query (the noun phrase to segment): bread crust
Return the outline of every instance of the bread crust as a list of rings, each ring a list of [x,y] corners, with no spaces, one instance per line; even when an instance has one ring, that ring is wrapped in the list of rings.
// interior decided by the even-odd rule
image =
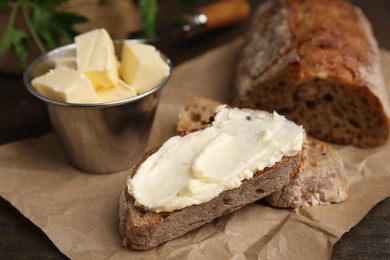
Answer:
[[[304,126],[308,134],[322,140],[342,144],[350,144],[364,148],[383,144],[389,136],[389,111],[380,63],[378,47],[371,30],[370,24],[359,9],[342,0],[275,0],[264,3],[257,11],[248,32],[237,70],[233,105],[271,111],[275,110],[288,118]]]

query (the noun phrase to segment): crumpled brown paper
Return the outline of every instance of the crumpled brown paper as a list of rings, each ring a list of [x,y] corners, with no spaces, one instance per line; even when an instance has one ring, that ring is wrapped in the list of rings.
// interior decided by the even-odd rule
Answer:
[[[118,228],[118,201],[121,190],[129,173],[128,171],[107,175],[93,175],[80,172],[70,167],[67,163],[54,135],[50,134],[38,139],[16,142],[0,146],[0,194],[47,234],[61,252],[73,259],[185,259],[245,259],[249,258],[272,259],[330,259],[332,246],[342,235],[359,222],[375,204],[390,195],[390,163],[387,158],[390,153],[390,141],[379,147],[363,150],[348,146],[336,146],[343,158],[350,183],[350,196],[348,200],[339,204],[294,210],[276,209],[261,203],[254,203],[154,249],[144,252],[122,249]],[[231,82],[233,78],[238,51],[242,42],[238,40],[225,46],[213,50],[176,68],[169,83],[165,88],[151,136],[149,147],[157,145],[172,134],[178,119],[179,108],[186,99],[193,96],[202,96],[225,102],[229,100]],[[382,52],[384,75],[390,75],[390,53]],[[390,78],[385,79],[390,84]]]

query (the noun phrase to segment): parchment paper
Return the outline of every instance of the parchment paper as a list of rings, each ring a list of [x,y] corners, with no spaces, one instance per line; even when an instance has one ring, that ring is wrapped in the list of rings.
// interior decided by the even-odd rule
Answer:
[[[181,237],[149,251],[139,252],[123,249],[118,231],[118,201],[121,190],[129,173],[128,171],[107,175],[93,175],[80,172],[70,167],[67,163],[54,135],[50,134],[38,139],[10,143],[0,147],[0,194],[35,224],[43,230],[59,249],[68,257],[74,259],[211,259],[246,259],[250,258],[273,259],[330,259],[332,246],[342,235],[359,222],[375,204],[390,195],[390,163],[388,159],[390,154],[390,142],[376,148],[363,150],[348,146],[336,146],[344,160],[350,184],[350,196],[348,200],[339,204],[295,210],[278,209],[272,208],[263,203],[255,203],[247,206],[234,213],[214,221]],[[231,82],[233,77],[238,51],[242,42],[238,40],[234,42],[211,51],[176,68],[170,81],[164,90],[151,136],[149,147],[153,147],[171,135],[178,120],[177,114],[182,103],[188,98],[194,96],[203,96],[225,102],[229,100]],[[390,54],[382,51],[384,75],[390,75]],[[387,77],[388,86],[390,81]]]

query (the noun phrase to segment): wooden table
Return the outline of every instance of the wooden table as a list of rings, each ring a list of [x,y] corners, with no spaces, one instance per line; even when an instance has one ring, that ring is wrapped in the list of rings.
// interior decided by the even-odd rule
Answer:
[[[0,74],[1,91],[0,96],[0,144],[22,139],[38,137],[51,131],[50,124],[39,102],[27,92],[23,86],[21,76],[16,76]],[[33,224],[4,199],[0,198],[0,259],[67,259],[40,229]],[[390,259],[390,198],[387,198],[374,207],[357,226],[343,236],[335,245],[332,259]],[[229,28],[205,34],[188,42],[173,46],[170,51],[175,53],[172,59],[175,66],[200,54],[214,47],[218,46],[231,40],[245,32],[248,22]],[[361,7],[373,25],[375,35],[381,47],[390,50],[390,0],[353,0],[352,2]],[[176,13],[184,10],[172,1],[164,1],[160,7],[159,22],[159,31],[164,33],[170,31],[169,18]],[[261,1],[251,0],[251,4],[254,9]]]

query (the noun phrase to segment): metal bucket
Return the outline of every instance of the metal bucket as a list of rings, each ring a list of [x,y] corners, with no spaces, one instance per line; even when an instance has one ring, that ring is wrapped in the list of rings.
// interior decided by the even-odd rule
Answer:
[[[50,69],[54,68],[54,60],[60,57],[76,57],[76,46],[72,44],[54,50],[37,58],[25,71],[23,77],[24,83],[29,92],[46,103],[53,129],[63,149],[69,163],[79,170],[90,173],[111,173],[125,170],[137,162],[145,151],[162,88],[170,78],[171,73],[157,86],[147,92],[137,96],[117,101],[89,104],[79,104],[60,102],[42,96],[31,86],[31,79],[44,74]],[[115,42],[116,53],[120,54],[124,41]],[[165,55],[161,54],[162,58],[171,66],[170,60]]]

